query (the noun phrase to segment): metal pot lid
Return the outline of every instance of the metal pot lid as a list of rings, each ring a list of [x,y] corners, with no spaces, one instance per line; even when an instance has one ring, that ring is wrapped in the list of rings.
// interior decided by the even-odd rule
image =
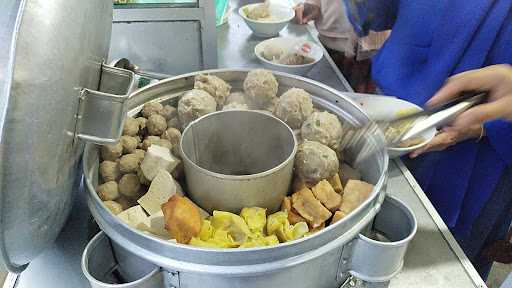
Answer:
[[[33,0],[29,1],[1,0],[0,6],[0,92],[0,257],[11,272],[21,272],[29,262],[53,243],[65,222],[72,206],[72,194],[79,181],[78,165],[84,144],[78,132],[94,128],[89,123],[80,122],[81,114],[100,107],[92,100],[96,94],[89,92],[100,88],[102,63],[107,56],[109,46],[112,16],[112,2],[103,0],[72,1],[64,0]],[[102,131],[109,135],[113,131]],[[110,142],[115,141],[113,136]]]

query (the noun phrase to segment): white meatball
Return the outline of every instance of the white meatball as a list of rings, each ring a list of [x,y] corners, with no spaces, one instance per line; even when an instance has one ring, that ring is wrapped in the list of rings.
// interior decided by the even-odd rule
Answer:
[[[309,93],[302,89],[295,88],[291,88],[280,97],[275,109],[275,114],[278,118],[282,120],[287,124],[293,129],[299,129],[304,121],[313,113],[313,105],[311,97]]]
[[[248,104],[247,101],[247,96],[242,92],[232,92],[227,98],[225,102],[225,106],[226,105],[234,103],[243,104]]]
[[[224,106],[222,110],[224,111],[229,110],[249,110],[249,109],[248,105],[243,103],[238,103],[234,102],[229,104],[228,104]]]
[[[271,105],[277,96],[278,88],[278,83],[275,77],[270,71],[262,69],[257,69],[249,72],[243,84],[244,90],[250,102],[254,109],[264,109]]]
[[[305,140],[299,145],[295,160],[294,166],[296,175],[308,183],[315,184],[322,180],[331,178],[338,172],[339,166],[339,162],[335,152],[325,145],[318,142]]]
[[[342,126],[337,116],[328,112],[313,112],[305,121],[302,126],[301,131],[302,138],[306,140],[316,141],[328,146],[332,149],[337,150],[342,134]]]
[[[270,61],[272,61],[280,59],[284,53],[284,49],[281,46],[277,45],[271,45],[269,44],[265,46],[262,53],[264,58]]]
[[[222,79],[216,76],[212,75],[199,75],[195,77],[194,88],[206,91],[208,93],[215,98],[215,99],[220,108],[224,105],[226,98],[230,95],[231,86]]]
[[[205,115],[216,111],[217,104],[214,98],[208,93],[202,90],[194,89],[189,91],[179,100],[178,107],[178,114],[180,122],[184,129],[191,122]]]

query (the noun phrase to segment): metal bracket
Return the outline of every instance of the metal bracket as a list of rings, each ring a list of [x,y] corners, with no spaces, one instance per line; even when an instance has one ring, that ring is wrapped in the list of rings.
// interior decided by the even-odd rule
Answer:
[[[343,280],[343,279],[348,272],[350,264],[351,253],[352,249],[353,241],[352,241],[344,245],[340,248],[341,250],[340,258],[339,260],[337,272],[337,281]],[[346,279],[350,279],[350,277]]]
[[[168,275],[167,279],[166,284],[168,284],[170,288],[180,288],[180,273],[177,271],[167,271],[167,275]]]
[[[130,90],[134,82],[134,76],[133,72],[123,69],[107,66],[102,63],[102,69],[99,87],[99,91],[84,88],[80,90],[78,109],[76,116],[75,137],[99,144],[109,144],[117,142],[121,136],[125,117],[127,111],[125,103],[129,96]]]

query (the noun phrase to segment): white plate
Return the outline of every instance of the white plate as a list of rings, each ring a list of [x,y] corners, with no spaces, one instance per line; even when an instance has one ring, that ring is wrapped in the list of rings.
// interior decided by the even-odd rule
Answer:
[[[270,70],[278,71],[302,76],[306,75],[323,57],[323,49],[317,44],[313,42],[297,38],[287,37],[278,37],[263,41],[256,45],[254,51],[255,54],[264,67]],[[301,46],[304,44],[308,44],[311,49],[307,55],[314,60],[312,63],[297,65],[286,65],[272,62],[263,57],[263,52],[265,48],[268,45],[281,48],[284,52],[292,50],[296,46]]]
[[[391,120],[397,117],[400,111],[408,109],[414,109],[423,110],[422,108],[412,103],[393,97],[373,95],[368,94],[363,96],[359,96],[347,94],[348,96],[361,105],[370,118],[377,121],[381,120]],[[388,153],[390,158],[396,158],[407,154],[428,144],[433,139],[436,134],[436,128],[432,127],[419,135],[426,140],[419,144],[405,148],[393,147],[388,147]]]

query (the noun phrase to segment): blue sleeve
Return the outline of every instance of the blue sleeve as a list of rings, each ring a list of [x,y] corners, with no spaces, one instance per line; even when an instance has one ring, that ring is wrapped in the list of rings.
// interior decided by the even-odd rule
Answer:
[[[391,29],[394,24],[397,15],[399,0],[342,0],[345,5],[347,15],[356,33],[361,37],[368,35],[370,30],[377,31],[382,31]]]
[[[494,120],[486,123],[484,125],[485,132],[491,144],[500,157],[510,166],[512,163],[512,122],[504,120]]]

